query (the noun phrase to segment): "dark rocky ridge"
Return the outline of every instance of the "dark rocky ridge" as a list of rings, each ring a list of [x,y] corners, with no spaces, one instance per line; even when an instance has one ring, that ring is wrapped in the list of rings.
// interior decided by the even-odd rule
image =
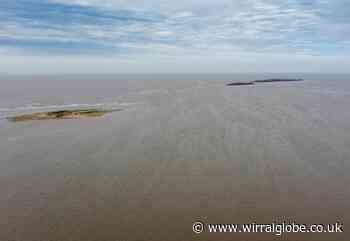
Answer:
[[[274,78],[272,79],[256,80],[253,82],[258,83],[262,83],[277,82],[290,82],[303,81],[303,79],[297,79],[281,78]]]
[[[254,81],[251,81],[247,82],[236,82],[228,83],[227,86],[233,86],[248,85],[254,85]]]
[[[240,81],[228,83],[227,86],[233,86],[250,85],[254,85],[256,83],[265,83],[282,82],[292,82],[303,81],[303,79],[298,79],[280,78],[274,78],[272,79],[257,80],[253,81]]]

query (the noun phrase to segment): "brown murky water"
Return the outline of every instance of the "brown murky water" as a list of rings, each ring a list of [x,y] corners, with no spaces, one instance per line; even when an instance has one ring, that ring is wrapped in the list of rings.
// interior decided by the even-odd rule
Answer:
[[[226,87],[222,81],[174,81],[170,82],[148,81],[117,85],[99,89],[87,84],[76,102],[116,102],[123,107],[124,111],[111,114],[99,119],[91,119],[18,123],[10,123],[0,119],[0,240],[37,241],[58,241],[161,240],[315,240],[319,241],[348,240],[350,224],[350,111],[350,84],[345,81],[308,81],[301,83],[277,83],[253,86]],[[289,221],[308,224],[327,224],[339,221],[343,223],[345,232],[341,234],[285,234],[281,237],[271,234],[193,234],[192,223],[198,220],[207,223],[265,223]],[[20,99],[43,102],[53,99],[59,103],[61,96],[57,93],[58,87],[49,95],[49,91],[41,92],[33,89],[23,96],[18,95],[16,101]],[[64,92],[69,101],[73,92],[79,90],[78,86]],[[14,87],[6,93],[18,93]],[[36,93],[45,93],[40,99]],[[90,91],[89,97],[84,95]]]

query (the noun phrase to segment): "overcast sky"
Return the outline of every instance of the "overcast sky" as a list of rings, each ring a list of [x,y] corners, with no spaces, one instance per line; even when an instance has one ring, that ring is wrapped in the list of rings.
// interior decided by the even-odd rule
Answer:
[[[0,0],[0,73],[20,74],[31,73],[78,73],[165,72],[350,72],[350,4],[348,0],[180,0],[173,1],[152,0]]]

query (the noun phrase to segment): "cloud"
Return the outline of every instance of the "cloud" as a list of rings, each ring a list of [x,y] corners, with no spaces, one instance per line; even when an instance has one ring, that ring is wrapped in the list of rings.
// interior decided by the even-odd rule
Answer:
[[[0,11],[0,47],[16,54],[43,56],[68,56],[83,55],[103,57],[147,56],[151,53],[158,56],[183,56],[227,56],[247,54],[251,56],[258,54],[281,55],[335,56],[350,53],[350,13],[345,0],[284,0],[219,0],[215,1],[209,0],[176,1],[154,0],[146,1],[132,0],[18,0],[3,2]]]

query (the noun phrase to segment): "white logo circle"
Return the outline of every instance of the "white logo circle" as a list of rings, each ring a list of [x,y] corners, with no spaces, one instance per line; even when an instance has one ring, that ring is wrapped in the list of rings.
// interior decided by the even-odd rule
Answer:
[[[194,223],[192,229],[193,227],[193,232],[197,234],[199,234],[203,232],[204,230],[204,224],[201,222],[196,222]]]

